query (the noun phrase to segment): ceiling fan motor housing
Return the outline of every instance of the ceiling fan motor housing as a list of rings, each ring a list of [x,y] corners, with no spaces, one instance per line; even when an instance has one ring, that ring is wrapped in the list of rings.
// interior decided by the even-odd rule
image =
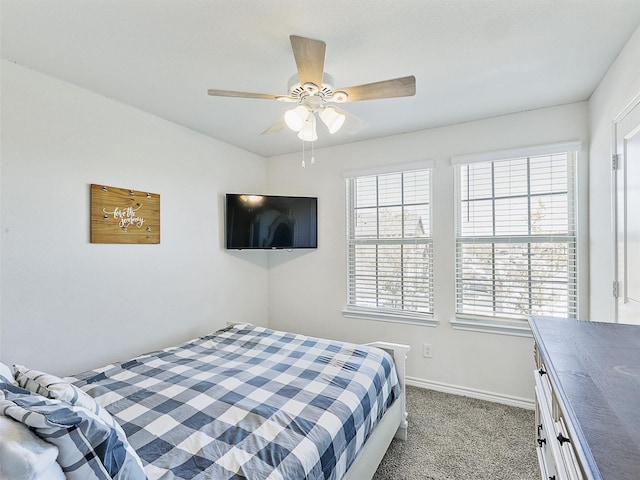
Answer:
[[[300,101],[307,96],[318,96],[324,101],[334,101],[341,102],[346,101],[348,95],[343,91],[334,92],[334,80],[332,76],[325,72],[323,75],[323,82],[320,88],[316,85],[314,83],[308,82],[303,85],[300,82],[298,74],[295,74],[291,76],[288,82],[288,88],[289,96],[294,100]]]

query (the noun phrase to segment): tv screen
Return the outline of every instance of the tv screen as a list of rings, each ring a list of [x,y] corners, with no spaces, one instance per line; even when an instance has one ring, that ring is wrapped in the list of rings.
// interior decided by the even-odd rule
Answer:
[[[236,194],[226,194],[225,222],[226,244],[226,249],[290,249],[317,248],[317,197],[304,197]]]

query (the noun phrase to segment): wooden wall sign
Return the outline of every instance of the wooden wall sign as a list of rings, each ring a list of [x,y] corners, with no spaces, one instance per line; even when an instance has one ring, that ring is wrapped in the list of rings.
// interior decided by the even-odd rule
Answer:
[[[91,184],[91,243],[146,244],[160,244],[160,196],[157,194],[107,186]]]

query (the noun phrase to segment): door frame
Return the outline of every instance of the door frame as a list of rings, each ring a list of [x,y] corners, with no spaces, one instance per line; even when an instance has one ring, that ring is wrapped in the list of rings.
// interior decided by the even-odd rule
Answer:
[[[611,152],[611,195],[612,199],[611,206],[611,222],[613,245],[613,267],[612,271],[613,275],[612,290],[612,317],[614,322],[618,323],[618,299],[620,295],[619,287],[620,283],[619,276],[619,256],[623,252],[619,252],[618,243],[618,189],[617,173],[622,152],[618,152],[618,146],[617,137],[619,124],[637,107],[640,106],[640,91],[627,104],[613,120],[612,125]]]

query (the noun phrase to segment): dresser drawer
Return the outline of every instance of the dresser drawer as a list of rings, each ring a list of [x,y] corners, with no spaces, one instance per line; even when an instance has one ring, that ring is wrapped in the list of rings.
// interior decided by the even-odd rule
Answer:
[[[541,480],[548,480],[555,476],[555,469],[553,469],[553,465],[548,465],[548,459],[545,455],[544,447],[536,447],[536,453],[538,458],[538,462],[540,469],[540,476]],[[547,467],[551,466],[552,468],[551,470]]]
[[[542,472],[543,478],[547,480],[555,476],[557,480],[563,479],[572,480],[583,480],[575,452],[563,419],[553,407],[554,393],[548,376],[545,372],[544,366],[534,371],[535,384],[538,437],[539,461],[542,457],[541,465],[544,464],[546,472]]]
[[[555,422],[555,441],[557,441],[560,446],[560,452],[564,468],[570,480],[584,480],[572,442],[562,418],[560,418],[559,421]]]
[[[534,374],[536,378],[535,392],[536,396],[537,450],[540,465],[542,478],[545,480],[575,480],[567,470],[566,463],[563,454],[562,446],[558,439],[558,428],[552,416],[552,394],[550,391],[550,385],[545,386],[545,375],[540,376],[538,370]]]
[[[534,370],[534,374],[535,384],[541,391],[541,395],[540,401],[544,401],[549,407],[551,412],[551,408],[553,396],[553,392],[549,378],[543,365],[538,370]]]

